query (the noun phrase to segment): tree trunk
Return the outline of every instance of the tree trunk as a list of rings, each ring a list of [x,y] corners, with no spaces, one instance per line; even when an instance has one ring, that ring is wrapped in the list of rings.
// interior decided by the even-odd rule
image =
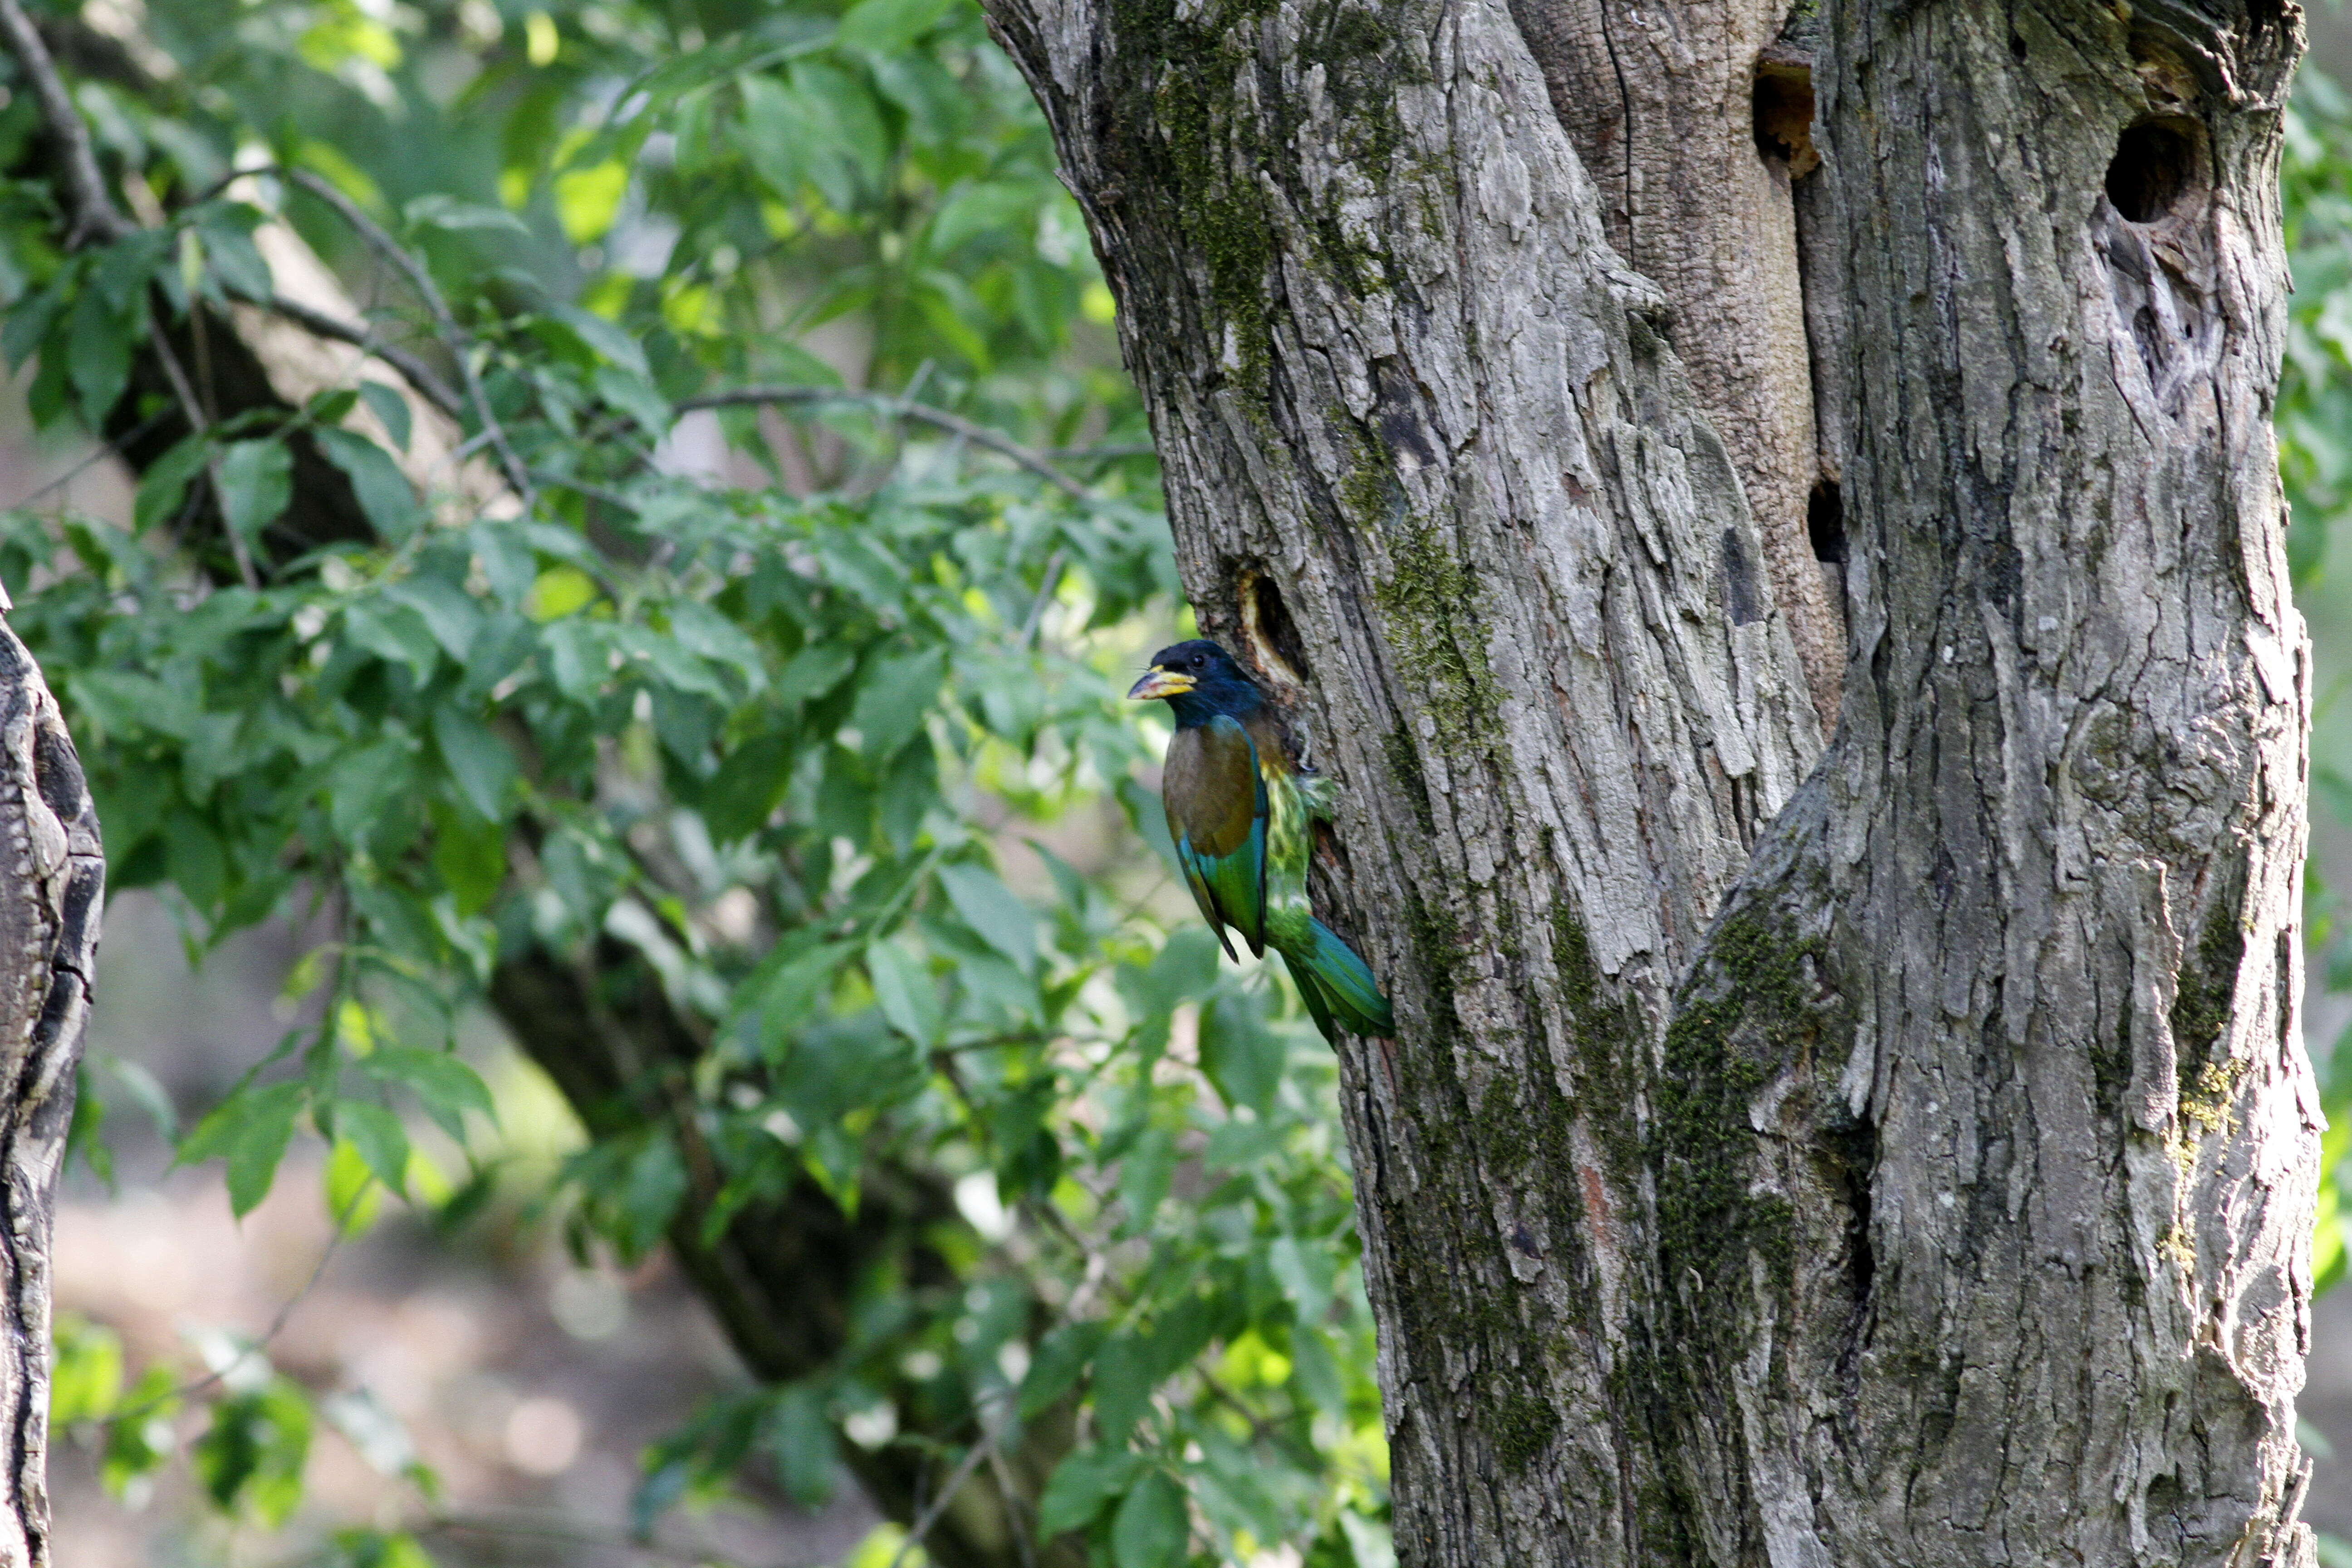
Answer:
[[[1401,1558],[1411,1565],[2308,1563],[2291,1402],[2302,1378],[2319,1113],[2296,1029],[2309,654],[2287,591],[2269,416],[2282,329],[2276,139],[2300,26],[2280,0],[2021,0],[2009,7],[1832,0],[1790,30],[1744,6],[1529,0],[989,0],[993,22],[1044,103],[1120,307],[1124,349],[1154,415],[1185,580],[1202,618],[1305,717],[1346,803],[1318,867],[1318,902],[1360,939],[1399,1001],[1399,1037],[1342,1051],[1344,1100],[1387,1399]],[[1822,606],[1790,601],[1790,500],[1820,479],[1817,554],[1843,556],[1849,640],[1834,742],[1823,752],[1809,668]]]
[[[96,818],[75,751],[37,665],[11,630],[0,622],[0,1431],[6,1432],[5,1473],[0,1478],[0,1568],[44,1568],[51,1560],[46,1468],[49,1383],[51,1226],[54,1194],[74,1109],[74,1070],[83,1045],[102,900],[104,868]]]

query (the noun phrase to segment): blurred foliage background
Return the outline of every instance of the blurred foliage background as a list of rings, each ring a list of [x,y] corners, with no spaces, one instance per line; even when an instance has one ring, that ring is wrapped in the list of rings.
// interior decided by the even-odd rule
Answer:
[[[125,516],[28,496],[0,533],[0,576],[70,716],[101,805],[116,889],[155,889],[196,963],[262,921],[294,932],[278,1013],[216,1096],[181,1104],[130,1053],[92,1054],[76,1149],[101,1177],[125,1116],[146,1115],[240,1215],[302,1169],[331,1231],[394,1222],[453,1245],[485,1225],[558,1237],[579,1269],[625,1275],[662,1251],[724,1327],[739,1369],[647,1444],[615,1525],[657,1547],[666,1521],[731,1493],[807,1509],[854,1485],[881,1517],[856,1562],[1178,1563],[1194,1555],[1385,1564],[1384,1458],[1329,1061],[1262,971],[1225,972],[1168,871],[1146,775],[1162,740],[1121,692],[1179,611],[1148,445],[1108,330],[1111,308],[1033,103],[967,0],[574,6],[177,1],[43,16],[121,210],[67,249],[56,157],[20,72],[0,122],[8,187],[6,349],[42,431],[100,437],[136,482]],[[264,1322],[192,1325],[184,1349],[142,1358],[100,1313],[63,1320],[56,1420],[126,1503],[185,1471],[185,1561],[528,1561],[564,1530],[467,1511],[362,1372],[289,1373]],[[393,1481],[364,1517],[338,1517],[305,1483],[327,1445],[347,1445]],[[552,1100],[562,1130],[531,1158],[516,1128]],[[541,1105],[478,1036],[519,1047]]]
[[[91,770],[117,894],[62,1243],[57,1391],[62,1541],[121,1539],[123,1562],[355,1564],[642,1561],[1388,1568],[1386,1463],[1330,1058],[1269,970],[1223,965],[1172,876],[1149,784],[1165,734],[1119,695],[1148,650],[1184,629],[1145,428],[1109,331],[1113,310],[1034,108],[969,1],[88,0],[37,15],[105,173],[107,214],[75,209],[21,64],[0,107],[0,336],[28,420],[0,520],[0,572]],[[2291,112],[2287,182],[2298,289],[2280,418],[2298,569],[2326,671],[2312,902],[2315,1043],[2352,1012],[2352,933],[2330,889],[2351,884],[2352,744],[2334,685],[2352,624],[2332,527],[2352,492],[2352,103],[2315,70]],[[561,1476],[605,1427],[627,1435],[626,1470],[583,1489],[516,1493],[404,1390],[435,1358],[464,1365],[508,1478]],[[570,1397],[488,1398],[572,1342]],[[168,1052],[205,997],[228,994],[204,1074]],[[2352,1070],[2328,1072],[2332,1162],[2352,1144]],[[2330,1284],[2347,1256],[2331,1180],[2315,1254]],[[2352,1321],[2324,1315],[2315,1394],[2326,1396]],[[442,1314],[387,1302],[472,1267]],[[252,1290],[213,1289],[241,1249],[270,1255]],[[2310,1511],[2352,1524],[2325,1468]]]

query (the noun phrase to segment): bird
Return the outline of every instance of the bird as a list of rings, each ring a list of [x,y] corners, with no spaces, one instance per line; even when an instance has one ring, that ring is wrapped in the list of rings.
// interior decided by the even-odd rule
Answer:
[[[1390,1037],[1395,1029],[1392,1009],[1367,963],[1312,913],[1307,882],[1314,818],[1329,819],[1328,781],[1297,764],[1284,723],[1259,686],[1223,647],[1209,639],[1192,639],[1161,649],[1127,695],[1133,700],[1165,700],[1176,723],[1163,771],[1162,800],[1178,861],[1193,898],[1229,957],[1238,958],[1228,931],[1239,933],[1254,956],[1271,947],[1281,953],[1307,1009],[1327,1040],[1337,1047],[1340,1030],[1370,1039]]]

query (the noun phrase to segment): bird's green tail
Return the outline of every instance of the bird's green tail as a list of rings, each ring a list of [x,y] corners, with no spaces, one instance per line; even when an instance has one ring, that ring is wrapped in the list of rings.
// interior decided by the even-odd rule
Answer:
[[[1395,1034],[1393,1013],[1369,966],[1349,945],[1319,921],[1309,919],[1307,944],[1299,952],[1285,946],[1281,951],[1304,1002],[1327,1040],[1336,1044],[1339,1029],[1365,1037],[1387,1037]]]

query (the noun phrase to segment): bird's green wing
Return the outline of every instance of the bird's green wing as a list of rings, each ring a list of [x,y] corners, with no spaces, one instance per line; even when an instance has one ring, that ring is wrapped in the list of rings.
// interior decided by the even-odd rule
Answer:
[[[1199,727],[1179,731],[1170,746],[1163,779],[1163,802],[1180,864],[1198,905],[1231,955],[1233,949],[1223,934],[1226,926],[1239,931],[1254,954],[1263,954],[1265,937],[1266,828],[1268,804],[1255,746],[1246,731],[1231,718],[1219,717]]]

